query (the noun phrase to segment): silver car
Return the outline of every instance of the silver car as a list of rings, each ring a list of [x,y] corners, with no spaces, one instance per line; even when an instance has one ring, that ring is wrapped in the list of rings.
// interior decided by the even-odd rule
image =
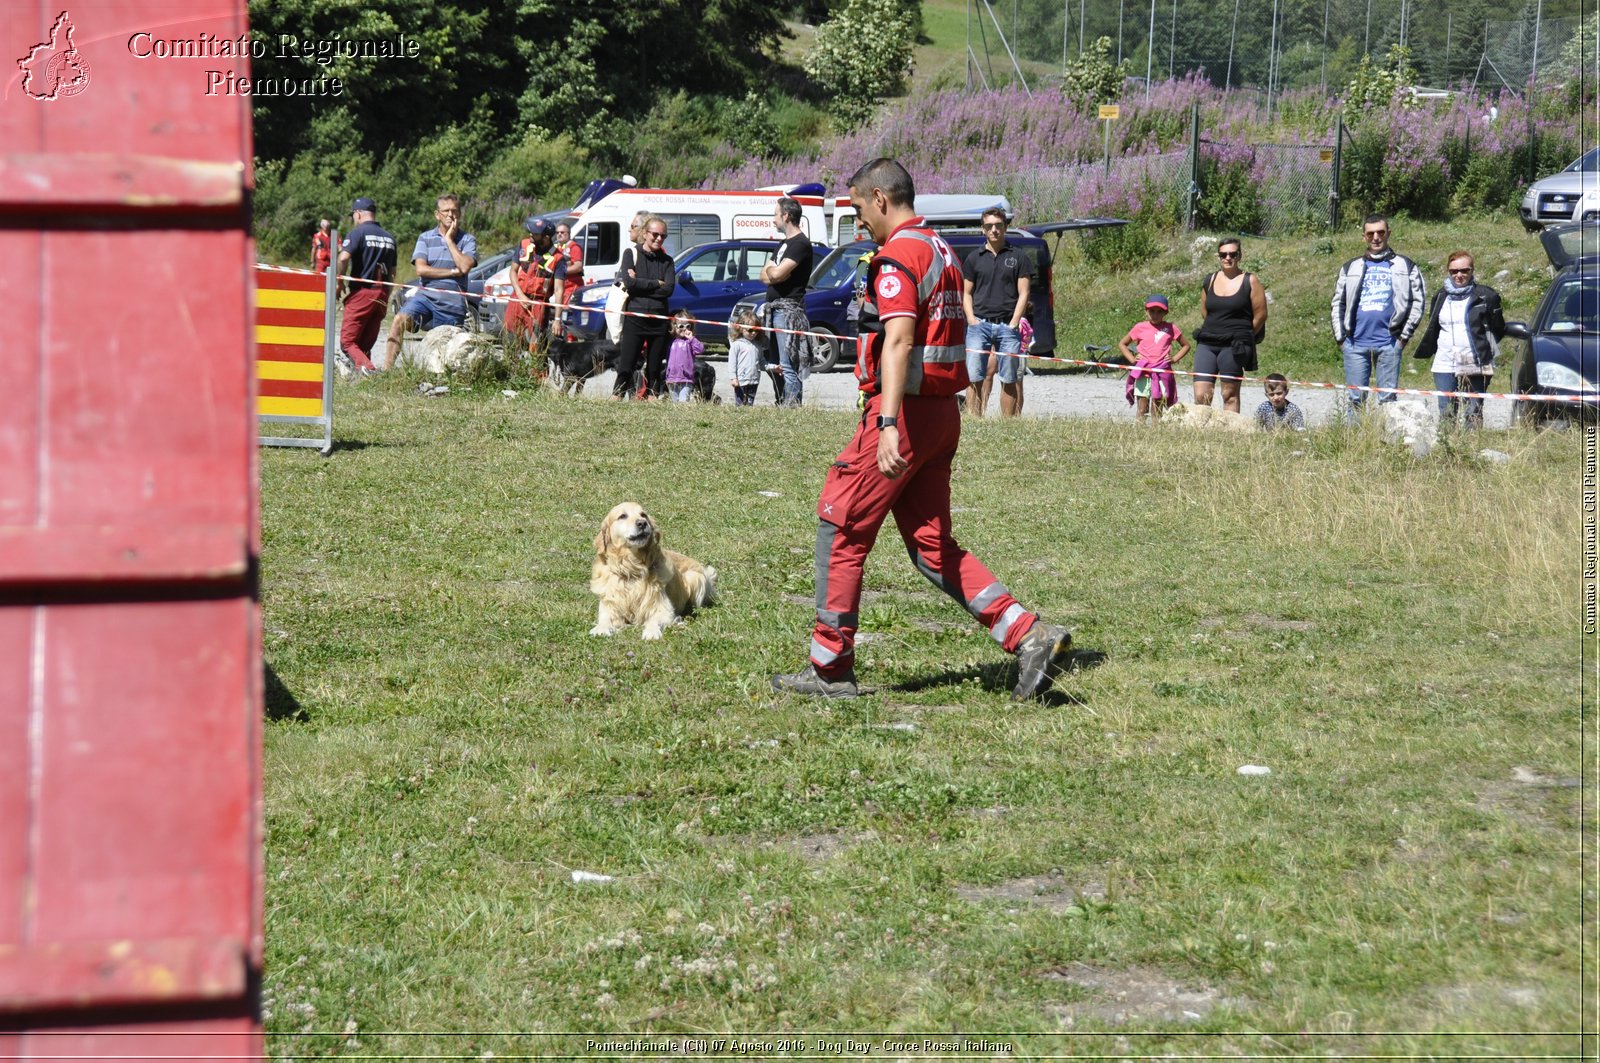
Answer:
[[[1520,205],[1520,219],[1528,231],[1536,231],[1544,226],[1600,218],[1600,147],[1586,153],[1562,171],[1533,183],[1525,192]]]

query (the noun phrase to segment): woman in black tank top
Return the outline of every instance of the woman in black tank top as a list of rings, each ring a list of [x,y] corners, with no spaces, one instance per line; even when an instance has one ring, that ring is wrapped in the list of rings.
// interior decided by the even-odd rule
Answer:
[[[1194,401],[1197,406],[1211,406],[1217,376],[1222,374],[1221,389],[1224,409],[1238,413],[1240,409],[1241,375],[1256,368],[1254,352],[1255,338],[1263,332],[1268,314],[1265,294],[1257,277],[1240,269],[1242,246],[1238,239],[1226,238],[1217,245],[1221,268],[1205,281],[1202,296],[1202,324],[1195,334],[1194,381]],[[1232,291],[1222,295],[1219,288]]]

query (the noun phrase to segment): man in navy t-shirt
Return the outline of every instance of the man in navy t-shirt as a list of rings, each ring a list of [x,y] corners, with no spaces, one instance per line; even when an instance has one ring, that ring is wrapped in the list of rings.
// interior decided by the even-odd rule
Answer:
[[[354,226],[341,245],[339,256],[339,287],[344,296],[340,341],[343,351],[364,374],[376,371],[370,355],[379,335],[386,308],[390,282],[394,280],[397,264],[397,249],[394,237],[375,221],[375,202],[367,197],[359,197],[351,204]]]

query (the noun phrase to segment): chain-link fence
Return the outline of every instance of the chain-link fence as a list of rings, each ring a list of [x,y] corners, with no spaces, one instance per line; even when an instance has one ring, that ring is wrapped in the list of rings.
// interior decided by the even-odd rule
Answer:
[[[1337,190],[1334,144],[1258,142],[1248,143],[1213,141],[1201,135],[1194,144],[1194,202],[1188,218],[1190,226],[1259,235],[1274,235],[1315,232],[1333,222]]]
[[[1569,74],[1563,53],[1567,45],[1579,35],[1579,18],[1540,18],[1502,21],[1488,20],[1485,24],[1483,51],[1473,77],[1474,83],[1522,91],[1531,80],[1546,81]]]
[[[972,89],[1001,88],[1023,78],[1035,91],[1060,79],[1069,65],[1103,36],[1111,42],[1110,57],[1134,77],[1160,81],[1199,70],[1217,87],[1258,89],[1268,96],[1309,87],[1337,94],[1352,80],[1363,55],[1381,63],[1395,45],[1407,47],[1420,84],[1439,87],[1509,88],[1520,92],[1530,79],[1572,65],[1563,50],[1579,35],[1578,18],[1545,18],[1542,4],[1524,4],[1515,19],[1485,19],[1481,8],[1474,13],[1447,5],[1421,6],[1414,0],[1232,0],[985,0],[968,0],[964,34],[968,50],[967,79]]]

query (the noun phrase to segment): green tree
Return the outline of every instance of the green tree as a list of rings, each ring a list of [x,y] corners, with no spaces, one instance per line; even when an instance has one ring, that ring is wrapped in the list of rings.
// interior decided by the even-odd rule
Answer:
[[[829,96],[831,108],[845,126],[860,125],[882,99],[902,92],[911,71],[913,50],[917,29],[917,6],[897,0],[849,0],[839,12],[818,29],[814,45],[805,55],[804,68]]]
[[[1359,112],[1366,103],[1381,107],[1387,106],[1396,96],[1416,83],[1416,72],[1411,63],[1410,48],[1400,45],[1392,45],[1382,65],[1374,65],[1369,55],[1363,57],[1352,80],[1347,87],[1344,100],[1347,110],[1353,113]],[[1403,101],[1409,104],[1416,102],[1408,96]]]
[[[1114,63],[1111,58],[1112,39],[1102,35],[1089,48],[1068,63],[1063,83],[1063,93],[1086,111],[1099,105],[1119,99],[1128,73],[1128,62]]]
[[[738,98],[771,75],[775,44],[785,32],[781,12],[768,0],[683,0],[619,5],[605,0],[249,0],[252,34],[266,54],[254,63],[254,76],[295,79],[339,78],[344,88],[340,97],[261,98],[256,108],[256,147],[261,159],[288,158],[308,148],[312,120],[335,109],[348,112],[361,149],[378,154],[392,147],[419,143],[446,126],[466,123],[481,103],[495,132],[508,142],[520,142],[528,132],[569,132],[607,158],[625,151],[630,138],[626,125],[615,121],[647,115],[659,96],[677,90]],[[285,39],[316,43],[396,40],[402,35],[416,43],[417,58],[332,57],[281,46]]]
[[[1563,80],[1569,80],[1588,84],[1592,93],[1600,78],[1600,57],[1596,51],[1597,38],[1600,34],[1600,10],[1598,10],[1580,23],[1577,34],[1564,43],[1561,50],[1556,76]]]

